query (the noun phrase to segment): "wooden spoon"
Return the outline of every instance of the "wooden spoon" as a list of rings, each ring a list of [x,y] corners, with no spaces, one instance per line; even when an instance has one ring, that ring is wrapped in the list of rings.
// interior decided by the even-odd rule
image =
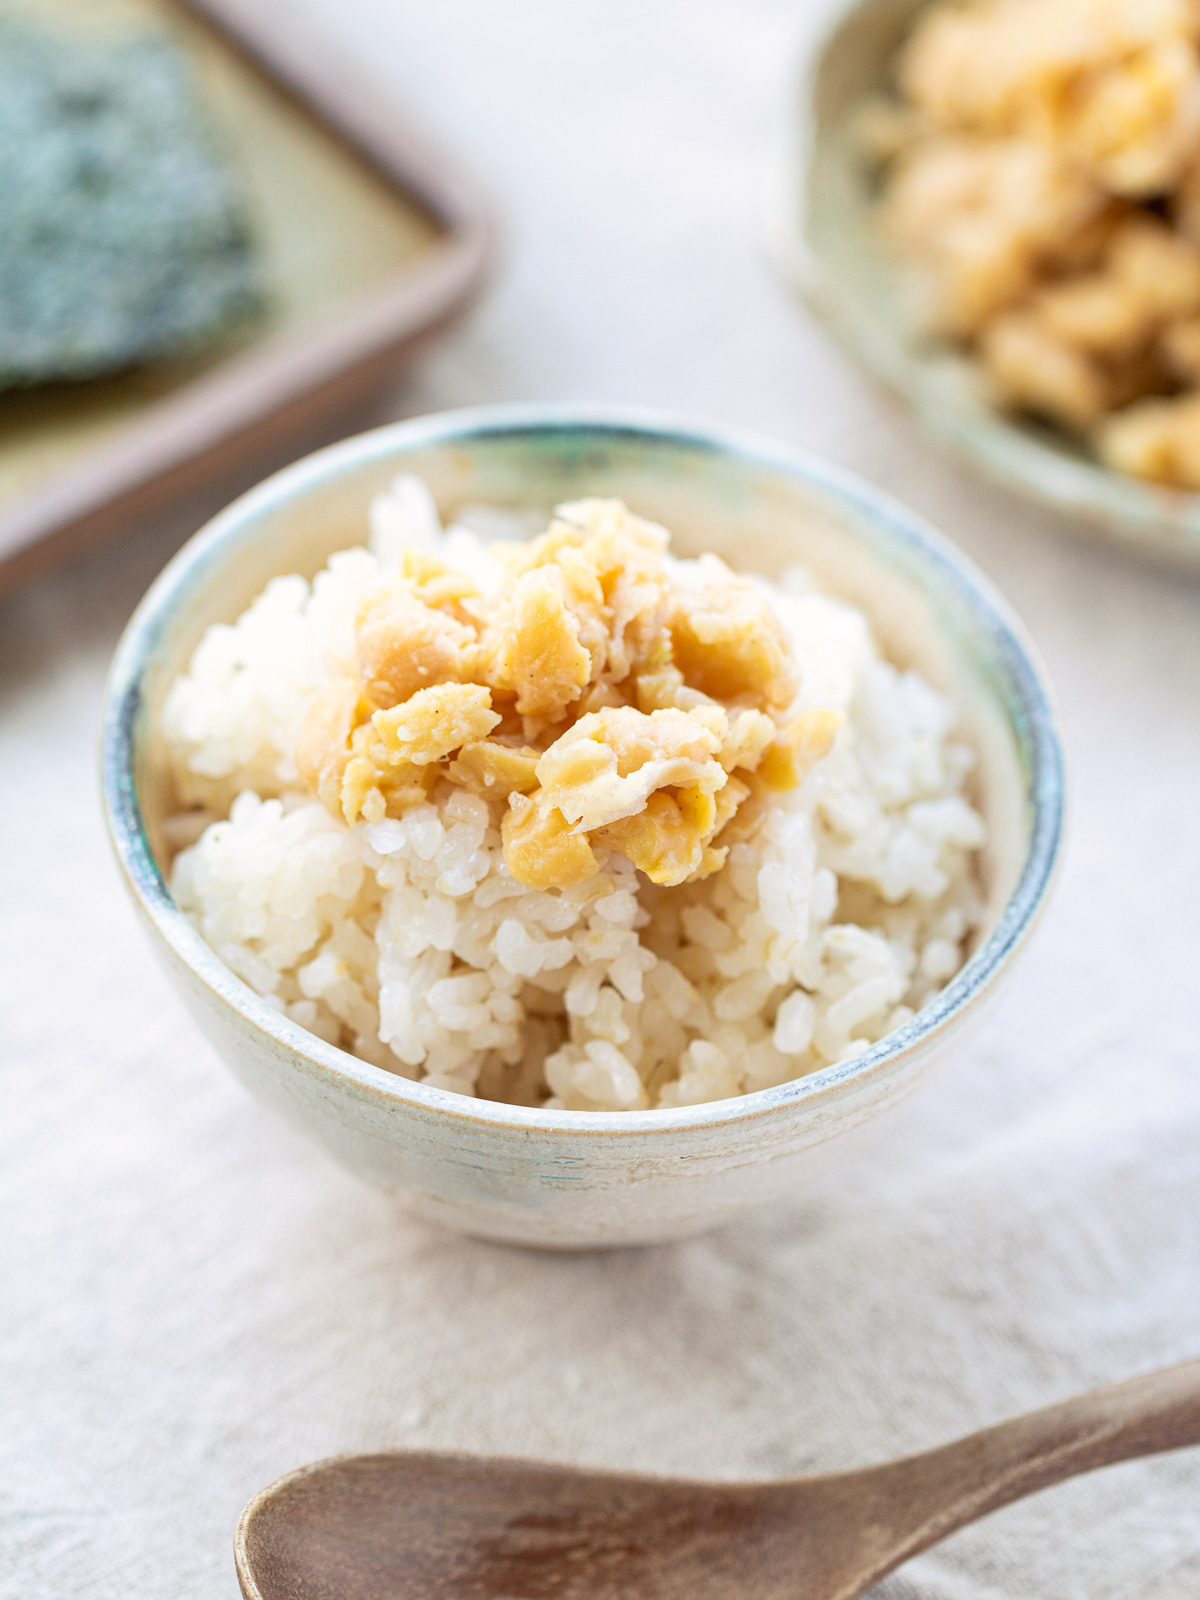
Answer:
[[[762,1483],[718,1483],[601,1472],[515,1460],[423,1453],[336,1457],[285,1476],[252,1500],[241,1517],[234,1548],[245,1600],[614,1600],[848,1600],[853,1600],[903,1561],[994,1509],[1064,1479],[1121,1460],[1200,1443],[1200,1361],[1193,1361],[1014,1419],[919,1456],[851,1472]]]

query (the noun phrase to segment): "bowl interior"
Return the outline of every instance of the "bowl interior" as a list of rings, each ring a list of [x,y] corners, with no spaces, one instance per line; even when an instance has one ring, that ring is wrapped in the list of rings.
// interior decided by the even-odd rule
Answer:
[[[114,758],[127,775],[127,816],[114,809],[118,847],[140,888],[167,918],[174,914],[163,882],[170,868],[162,824],[173,808],[169,779],[155,731],[164,694],[210,623],[235,619],[274,574],[318,571],[333,551],[364,541],[369,500],[400,470],[418,473],[431,486],[445,519],[472,502],[547,512],[557,501],[586,494],[622,496],[637,512],[666,523],[681,554],[715,550],[735,567],[772,576],[796,562],[806,566],[821,585],[867,611],[887,654],[900,665],[914,667],[956,698],[981,760],[973,782],[991,832],[984,865],[988,918],[975,955],[955,981],[964,998],[1019,940],[1045,890],[1057,843],[1062,786],[1052,718],[1035,671],[997,598],[958,553],[897,506],[850,477],[756,442],[676,428],[579,418],[526,418],[513,407],[397,425],[329,449],[280,474],[234,504],[180,553],[151,590],[131,625],[114,673],[114,713],[128,737]]]
[[[927,0],[851,0],[818,49],[801,86],[797,125],[777,232],[778,260],[786,275],[868,369],[914,407],[927,429],[966,461],[1006,487],[1078,519],[1126,545],[1190,564],[1200,564],[1200,497],[1132,480],[1103,468],[1054,432],[1013,422],[991,409],[970,364],[944,347],[919,337],[901,275],[882,242],[874,218],[878,187],[853,138],[854,114],[865,97],[890,90],[895,52]]]

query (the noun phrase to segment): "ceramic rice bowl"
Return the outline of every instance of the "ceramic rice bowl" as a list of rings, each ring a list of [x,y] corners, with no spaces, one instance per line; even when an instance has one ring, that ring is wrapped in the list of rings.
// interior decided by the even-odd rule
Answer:
[[[209,1040],[251,1093],[363,1179],[398,1194],[419,1215],[464,1233],[545,1248],[603,1247],[686,1237],[786,1194],[916,1087],[977,1019],[1030,932],[1051,884],[1063,827],[1061,752],[1048,693],[1019,628],[983,577],[951,545],[899,506],[847,474],[755,437],[629,410],[506,405],[400,423],[326,449],[278,474],[233,504],[184,546],[147,594],[125,632],[112,667],[104,723],[103,783],[108,825],[126,884],[167,970]],[[669,1110],[618,1112],[551,1111],[473,1099],[399,1077],[326,1043],[279,1013],[224,965],[170,898],[164,822],[173,809],[166,759],[155,728],[165,693],[210,624],[236,618],[273,575],[317,572],[332,552],[362,541],[370,500],[401,470],[424,478],[446,517],[468,502],[541,509],[583,495],[615,496],[672,529],[680,554],[714,550],[735,567],[772,576],[799,561],[822,586],[865,611],[886,654],[954,697],[979,757],[973,797],[987,819],[990,839],[982,860],[986,923],[967,962],[941,993],[903,1026],[849,1060],[755,1094]]]

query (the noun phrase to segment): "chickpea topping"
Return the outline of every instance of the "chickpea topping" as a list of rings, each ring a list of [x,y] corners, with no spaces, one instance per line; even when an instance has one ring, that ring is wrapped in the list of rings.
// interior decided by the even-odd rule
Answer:
[[[334,815],[340,815],[351,826],[360,814],[377,821],[390,811],[395,815],[426,798],[429,771],[410,763],[392,761],[368,717],[371,708],[356,680],[341,678],[319,693],[311,703],[296,745],[296,764],[302,778]]]
[[[401,705],[387,710],[376,711],[371,720],[390,762],[394,765],[409,763],[420,766],[438,762],[465,744],[486,738],[502,719],[491,709],[491,694],[486,687],[473,684],[446,683],[418,691]]]
[[[536,802],[523,795],[512,794],[502,826],[505,863],[514,877],[533,888],[570,887],[595,875],[599,867],[586,835],[575,832],[559,810],[540,798]]]
[[[701,691],[687,686],[682,673],[674,663],[669,661],[637,676],[636,683],[637,704],[640,710],[647,713],[661,709],[692,710],[698,706],[716,703]]]
[[[448,778],[480,795],[526,793],[537,787],[537,767],[539,752],[529,747],[518,750],[489,740],[466,743],[445,773]]]
[[[1102,356],[1122,356],[1136,349],[1147,333],[1146,307],[1112,274],[1096,273],[1073,278],[1044,290],[1036,299],[1036,316],[1046,334],[1080,351]]]
[[[1187,0],[1145,0],[1133,6],[1112,0],[977,0],[964,6],[933,6],[915,30],[899,61],[901,84],[911,103],[938,127],[971,134],[1036,136],[1062,150],[1097,182],[1116,194],[1152,194],[1177,181],[1187,163],[1194,122],[1196,12]]]
[[[1200,396],[1191,393],[1177,399],[1143,400],[1105,419],[1097,432],[1097,445],[1103,459],[1120,472],[1191,491],[1200,491]]]
[[[468,682],[473,675],[478,649],[475,631],[452,617],[425,604],[406,591],[371,604],[360,617],[356,633],[358,663],[366,695],[378,709],[389,709],[407,700],[420,689],[446,682]]]
[[[651,792],[669,786],[694,784],[710,793],[725,785],[726,773],[714,756],[721,745],[719,737],[689,714],[673,710],[656,711],[647,716],[631,706],[598,712],[581,719],[548,750],[538,763],[537,774],[542,791],[570,822],[591,830],[636,814],[645,807]]]
[[[595,499],[559,506],[545,535],[528,543],[492,546],[489,553],[507,576],[487,595],[425,550],[404,550],[386,583],[363,607],[355,628],[358,673],[315,696],[300,732],[295,757],[303,779],[329,809],[350,824],[398,816],[429,797],[444,780],[506,805],[500,822],[506,865],[517,881],[541,889],[582,884],[601,871],[597,851],[621,852],[656,884],[674,885],[709,875],[723,867],[744,805],[757,817],[765,794],[795,786],[831,746],[841,714],[817,711],[786,721],[798,685],[795,661],[768,594],[711,556],[684,569],[668,564],[666,531],[630,514],[620,502]]]
[[[796,683],[784,632],[768,598],[756,591],[751,582],[736,577],[718,557],[706,555],[699,564],[707,581],[700,591],[680,595],[670,624],[674,659],[688,684],[717,699],[730,699],[749,694],[772,708],[786,707],[795,695]]]
[[[979,359],[992,397],[1002,407],[1056,424],[1088,444],[1115,470],[1192,490],[1200,484],[1195,417],[1200,393],[1200,6],[1185,0],[937,0],[922,12],[896,63],[902,100],[877,100],[862,107],[863,152],[887,167],[881,218],[888,241],[911,266],[929,330],[955,341]]]
[[[299,733],[295,753],[296,766],[303,781],[335,815],[342,812],[342,781],[350,755],[350,739],[360,715],[362,694],[358,681],[340,678],[318,692],[309,706]]]
[[[765,753],[776,739],[779,731],[774,721],[762,712],[751,710],[733,712],[728,718],[728,731],[723,739],[719,755],[720,763],[728,773],[738,768],[752,773],[758,769]]]
[[[461,601],[478,594],[475,585],[466,575],[448,566],[426,551],[407,548],[401,553],[400,570],[412,594],[423,604],[432,608],[445,608],[461,618],[466,615]]]
[[[769,789],[776,791],[786,791],[797,787],[814,767],[830,752],[839,729],[845,720],[844,713],[823,709],[818,709],[807,712],[784,726],[758,765],[758,774]]]
[[[625,855],[655,883],[671,886],[686,881],[701,865],[705,840],[711,833],[715,820],[715,802],[712,794],[694,787],[681,790],[661,789],[650,795],[643,810],[601,829],[599,837]]]
[[[984,365],[1002,402],[1034,411],[1070,426],[1085,428],[1105,411],[1107,398],[1104,376],[1090,356],[1045,327],[1031,314],[1015,310],[995,319],[982,336],[981,351]]]
[[[483,635],[487,681],[495,688],[516,693],[516,709],[521,715],[558,716],[580,696],[591,677],[591,657],[580,641],[579,622],[566,603],[561,570],[545,565],[523,573],[517,578],[508,604]]]

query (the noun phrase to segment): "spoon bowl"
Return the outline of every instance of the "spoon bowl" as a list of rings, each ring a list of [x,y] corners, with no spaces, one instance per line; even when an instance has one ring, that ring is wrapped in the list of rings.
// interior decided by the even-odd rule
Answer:
[[[245,1600],[629,1600],[726,1600],[735,1591],[742,1600],[854,1600],[896,1566],[972,1520],[1048,1485],[1112,1462],[1200,1443],[1200,1361],[1194,1361],[1023,1416],[916,1457],[856,1471],[772,1482],[720,1483],[582,1470],[528,1461],[413,1452],[335,1458],[291,1473],[259,1494],[244,1511],[236,1537],[237,1570]]]

